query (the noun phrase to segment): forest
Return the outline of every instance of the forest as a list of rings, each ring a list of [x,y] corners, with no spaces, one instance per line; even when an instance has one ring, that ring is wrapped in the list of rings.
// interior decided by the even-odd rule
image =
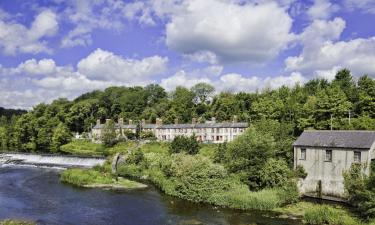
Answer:
[[[75,133],[89,132],[98,119],[104,120],[110,118],[116,120],[123,117],[126,122],[129,118],[135,121],[145,119],[153,124],[157,118],[162,118],[164,123],[173,123],[174,119],[178,119],[182,123],[190,123],[193,118],[198,118],[202,122],[213,117],[218,121],[229,121],[236,115],[239,121],[245,121],[254,124],[264,123],[273,125],[264,127],[264,131],[270,132],[280,140],[287,140],[282,146],[289,149],[288,145],[305,129],[350,129],[375,130],[375,80],[368,75],[364,75],[358,78],[354,78],[348,69],[338,71],[334,80],[330,82],[324,79],[314,79],[302,84],[298,84],[291,88],[284,86],[274,90],[266,89],[251,93],[216,92],[212,85],[204,83],[197,84],[191,88],[178,87],[173,91],[168,93],[159,85],[153,84],[143,87],[110,87],[102,91],[96,90],[82,95],[71,101],[63,98],[58,99],[49,104],[42,103],[35,106],[29,112],[0,110],[0,151],[45,152],[57,152],[60,146],[69,142]]]

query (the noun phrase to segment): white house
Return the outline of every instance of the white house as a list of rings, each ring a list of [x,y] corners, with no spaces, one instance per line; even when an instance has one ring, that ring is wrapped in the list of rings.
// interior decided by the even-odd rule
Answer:
[[[330,199],[340,198],[344,197],[344,183],[343,172],[349,170],[353,163],[360,163],[365,165],[364,173],[369,174],[371,161],[375,158],[374,147],[375,149],[375,131],[319,131],[309,130],[303,132],[299,138],[294,143],[294,167],[301,166],[304,168],[308,175],[300,184],[300,191],[304,194],[308,196],[320,197]]]

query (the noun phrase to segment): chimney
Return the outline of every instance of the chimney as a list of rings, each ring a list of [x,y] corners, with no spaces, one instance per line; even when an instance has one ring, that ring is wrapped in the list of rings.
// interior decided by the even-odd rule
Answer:
[[[118,123],[121,127],[124,123],[124,122],[123,118],[120,118],[118,119]]]
[[[132,125],[133,124],[133,120],[129,119],[129,125]]]
[[[237,123],[238,122],[238,118],[237,115],[234,115],[233,118],[233,123]]]
[[[192,118],[192,124],[196,124],[197,123],[197,119],[196,118]]]
[[[212,117],[211,120],[212,123],[216,123],[216,118],[214,117]]]
[[[97,119],[96,124],[97,125],[99,126],[101,124],[101,120],[99,119]]]
[[[111,119],[106,119],[106,125],[108,125],[110,123]]]
[[[174,124],[179,124],[179,119],[177,118],[174,119]]]

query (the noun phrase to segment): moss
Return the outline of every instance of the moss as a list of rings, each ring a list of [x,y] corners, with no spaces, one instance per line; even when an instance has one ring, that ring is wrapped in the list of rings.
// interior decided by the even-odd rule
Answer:
[[[35,225],[37,224],[31,221],[24,220],[12,219],[7,219],[9,220],[0,221],[0,225]]]

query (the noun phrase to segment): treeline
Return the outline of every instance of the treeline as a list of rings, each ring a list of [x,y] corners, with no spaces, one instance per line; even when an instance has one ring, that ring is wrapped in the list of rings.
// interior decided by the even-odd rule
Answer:
[[[192,118],[198,118],[202,121],[215,117],[217,121],[230,121],[235,114],[239,120],[254,123],[264,120],[277,122],[281,140],[286,136],[292,139],[306,129],[330,129],[331,124],[334,129],[375,129],[375,80],[366,75],[354,80],[349,70],[344,69],[338,72],[332,82],[322,79],[314,79],[303,85],[297,85],[291,89],[285,86],[275,90],[268,89],[254,93],[237,93],[223,92],[216,94],[213,86],[203,83],[198,84],[191,88],[178,87],[168,94],[161,86],[154,84],[143,87],[111,87],[101,91],[95,91],[84,94],[72,101],[65,99],[58,99],[49,104],[38,104],[30,112],[17,116],[0,124],[0,149],[14,151],[57,151],[60,145],[67,142],[72,133],[89,132],[99,118],[103,121],[108,117],[115,120],[119,118],[130,119],[134,121],[145,119],[153,123],[158,118],[162,118],[164,123],[172,123],[176,118],[181,122],[191,123]]]

